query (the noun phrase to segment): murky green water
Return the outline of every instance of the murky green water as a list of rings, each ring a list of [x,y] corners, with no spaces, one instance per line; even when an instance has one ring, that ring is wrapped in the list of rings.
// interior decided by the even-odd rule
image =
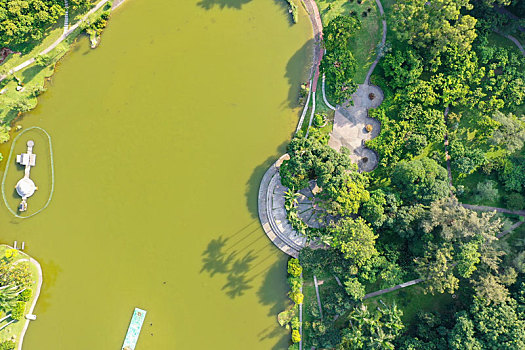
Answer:
[[[277,157],[297,124],[298,112],[293,103],[309,59],[311,30],[303,9],[298,26],[290,26],[283,0],[206,0],[198,1],[129,0],[113,17],[98,50],[90,50],[84,38],[61,63],[48,91],[41,97],[39,107],[21,121],[25,129],[36,124],[49,132],[53,140],[56,185],[51,205],[35,217],[23,220],[14,218],[2,204],[0,215],[3,242],[26,241],[26,251],[42,263],[45,277],[44,288],[36,309],[38,320],[32,323],[27,334],[24,350],[79,349],[120,349],[134,306],[149,310],[137,349],[286,349],[288,333],[276,325],[276,313],[286,305],[285,257],[270,244],[260,228],[256,212],[258,183],[270,161]],[[29,200],[30,207],[42,202],[45,189]],[[45,157],[38,157],[37,167],[44,167]],[[0,148],[7,159],[10,144]]]

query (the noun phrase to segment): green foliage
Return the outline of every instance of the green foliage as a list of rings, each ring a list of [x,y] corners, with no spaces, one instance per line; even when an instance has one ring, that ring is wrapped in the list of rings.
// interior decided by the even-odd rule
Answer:
[[[323,44],[327,51],[323,58],[320,66],[322,70],[326,75],[327,89],[335,104],[340,104],[348,100],[357,89],[357,85],[353,80],[355,74],[357,62],[352,53],[348,47],[348,41],[360,27],[360,23],[356,16],[337,16],[328,23],[323,30]]]
[[[331,20],[323,29],[323,44],[327,51],[346,50],[348,46],[348,40],[354,35],[356,31],[360,29],[361,25],[358,18],[354,16],[346,16],[340,15]]]
[[[525,198],[522,194],[514,192],[505,197],[506,206],[510,209],[517,210],[521,210],[525,209]]]
[[[498,124],[492,133],[491,142],[501,148],[506,150],[510,154],[511,154],[522,149],[525,141],[525,122],[523,118],[518,118],[511,113],[506,115],[498,111],[496,111],[493,116],[494,121]]]
[[[489,201],[497,201],[500,197],[496,182],[491,180],[485,180],[485,181],[478,183],[476,187],[475,195],[474,197],[476,201],[481,203]]]
[[[403,199],[409,202],[419,202],[423,204],[428,204],[433,201],[447,196],[449,192],[448,178],[446,169],[442,167],[434,160],[427,158],[422,158],[410,161],[402,161],[395,166],[392,176],[392,183],[400,192]]]
[[[347,260],[348,259],[357,266],[363,266],[373,257],[378,254],[375,248],[375,240],[377,237],[370,226],[361,218],[354,219],[352,218],[345,218],[334,224],[330,225],[327,229],[327,234],[331,239],[331,245],[342,252]]]
[[[21,301],[27,302],[31,299],[32,295],[32,290],[30,289],[25,289],[19,294],[19,298],[17,298]]]
[[[370,193],[370,199],[363,204],[360,212],[361,216],[373,226],[378,227],[382,226],[387,218],[384,207],[387,203],[385,193],[380,189]]]
[[[290,309],[283,311],[282,312],[278,314],[278,323],[283,327],[289,327],[288,325],[295,316],[296,315],[295,308],[290,308]]]
[[[402,0],[395,4],[391,17],[394,31],[399,39],[405,41],[414,46],[428,51],[430,55],[434,56],[443,51],[446,47],[456,45],[467,52],[476,36],[474,27],[476,23],[476,19],[469,15],[459,15],[462,10],[472,8],[468,0],[437,0],[429,2],[424,0]]]
[[[362,300],[362,299],[365,295],[365,287],[359,282],[357,278],[351,277],[344,282],[345,290],[347,293],[353,300],[358,301]]]
[[[294,293],[290,293],[290,299],[296,304],[302,304],[304,299],[304,295],[300,292],[296,292]]]
[[[300,334],[298,330],[292,330],[292,342],[295,343],[299,343],[301,341],[301,337]]]
[[[0,350],[14,350],[16,348],[16,344],[15,342],[11,340],[8,340],[1,343],[0,344]]]
[[[300,264],[299,265],[299,260],[295,258],[292,258],[288,260],[288,270],[287,268],[288,273],[295,277],[299,277],[300,276],[302,272],[302,268]]]
[[[11,318],[16,320],[20,320],[23,318],[25,310],[25,307],[26,303],[22,301],[17,301],[11,311]]]
[[[507,191],[512,191],[521,192],[525,186],[525,159],[521,158],[510,158],[504,161],[503,168],[500,174],[503,181],[504,186]]]
[[[401,320],[402,312],[394,303],[391,307],[386,305],[373,311],[369,311],[366,306],[362,305],[353,309],[349,315],[350,322],[349,327],[343,330],[343,336],[341,342],[337,348],[338,350],[351,349],[394,349],[393,341],[399,336],[404,326]]]
[[[326,88],[328,92],[332,97],[335,104],[340,104],[348,100],[357,89],[357,84],[352,80],[355,74],[357,62],[351,51],[344,49],[338,49],[335,51],[331,51],[324,55],[321,65],[321,68],[326,75]]]
[[[393,54],[388,54],[384,57],[382,65],[384,70],[385,76],[389,78],[388,83],[392,88],[402,88],[408,85],[415,83],[421,75],[423,71],[423,67],[421,61],[421,59],[418,54],[411,50],[402,51],[397,49]]]
[[[45,30],[57,21],[59,17],[63,16],[65,12],[63,2],[58,0],[40,1],[42,0],[27,0],[23,1],[13,0],[0,1],[0,21],[2,24],[0,27],[0,46],[12,47],[32,40],[39,40],[43,37]]]
[[[452,140],[450,147],[450,153],[452,166],[462,175],[468,175],[472,173],[476,170],[486,162],[486,157],[481,149],[466,145],[462,142],[458,140]]]

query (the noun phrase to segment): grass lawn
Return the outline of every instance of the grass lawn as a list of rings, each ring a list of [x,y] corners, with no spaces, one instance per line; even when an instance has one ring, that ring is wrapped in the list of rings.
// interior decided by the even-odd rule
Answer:
[[[25,323],[25,319],[21,320],[13,323],[8,326],[0,331],[0,342],[8,340],[15,336],[18,341],[19,338]],[[32,275],[32,279],[31,288],[34,292],[38,284],[39,284],[38,271],[34,264],[30,264],[30,270]],[[24,253],[19,252],[18,256],[14,259],[14,263],[15,262],[22,259],[28,259],[28,256]],[[26,304],[26,308],[25,312],[27,313],[35,298],[34,294]],[[4,256],[4,252],[9,247],[5,245],[0,245],[0,256]],[[7,319],[1,323],[6,324],[11,319]],[[1,317],[5,316],[4,312],[2,312]]]
[[[381,20],[378,8],[374,0],[363,0],[361,4],[358,4],[357,0],[316,0],[318,6],[323,24],[326,25],[330,20],[339,15],[349,15],[353,12],[356,13],[361,22],[361,27],[351,39],[349,45],[352,52],[357,61],[357,68],[354,80],[358,83],[363,83],[367,73],[368,69],[376,57],[376,46],[380,43],[382,32]],[[367,13],[366,17],[362,16],[363,12]],[[370,12],[366,11],[370,8]]]

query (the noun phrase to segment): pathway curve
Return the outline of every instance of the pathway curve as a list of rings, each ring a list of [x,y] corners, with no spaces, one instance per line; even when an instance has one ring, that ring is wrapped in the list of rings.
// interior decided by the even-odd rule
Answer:
[[[525,55],[525,50],[524,48],[518,40],[513,36],[509,34],[504,34],[503,32],[494,29],[493,31],[498,34],[505,37],[513,42],[518,48],[521,52],[524,57]]]
[[[97,11],[110,0],[102,0],[97,3],[97,5],[92,9],[77,22],[66,31],[53,43],[48,47],[39,53],[40,56],[45,55],[51,51],[55,48],[77,29],[80,25],[82,23],[91,15]],[[35,57],[29,59],[17,66],[12,69],[6,74],[0,76],[0,81],[4,80],[6,77],[23,69],[35,62]]]
[[[378,87],[370,84],[370,78],[379,61],[383,55],[383,49],[386,43],[387,25],[384,15],[384,11],[380,0],[376,1],[382,20],[383,31],[379,51],[375,60],[369,69],[364,83],[359,85],[357,91],[351,96],[352,105],[348,102],[335,108],[335,112],[333,129],[330,135],[329,146],[338,151],[343,147],[350,149],[350,157],[358,166],[359,171],[369,172],[375,169],[378,163],[378,156],[374,151],[365,146],[365,142],[378,136],[380,131],[380,125],[379,121],[368,116],[368,110],[371,108],[376,108],[380,105],[384,98],[382,90]],[[369,124],[372,128],[372,132],[367,132],[366,127]],[[323,83],[323,97],[326,101],[324,87]]]

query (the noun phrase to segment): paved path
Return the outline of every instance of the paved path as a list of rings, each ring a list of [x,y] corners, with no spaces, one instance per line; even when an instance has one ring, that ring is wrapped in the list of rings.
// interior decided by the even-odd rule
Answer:
[[[323,33],[322,34],[323,26],[322,21],[320,15],[317,5],[314,0],[304,0],[305,6],[309,15],[310,20],[312,24],[314,40],[314,46],[313,63],[310,76],[314,75],[311,87],[311,91],[314,92],[316,91],[317,84],[319,76],[319,65],[322,59],[324,52],[321,46],[322,39]]]
[[[510,210],[510,209],[494,207],[477,205],[464,204],[460,203],[461,206],[468,209],[478,211],[495,211],[500,213],[515,214],[513,215],[525,216],[525,210]]]
[[[258,206],[259,218],[264,231],[268,237],[280,250],[289,255],[297,258],[299,252],[306,244],[306,238],[297,234],[288,221],[284,204],[284,193],[287,189],[281,185],[279,172],[279,168],[283,161],[289,157],[286,153],[274,163],[267,171],[263,177],[260,185],[258,199]]]
[[[423,282],[424,280],[420,278],[414,280],[402,283],[395,286],[370,293],[369,293],[364,296],[363,300],[366,299],[381,295],[387,293],[410,286]]]
[[[370,84],[370,78],[374,70],[383,54],[382,50],[386,42],[387,28],[387,24],[385,19],[382,20],[383,28],[382,36],[379,53],[370,68],[363,84],[359,85],[358,89],[352,96],[353,105],[349,103],[344,104],[335,108],[334,124],[332,132],[330,135],[329,146],[339,151],[343,146],[350,150],[350,157],[358,166],[359,171],[369,172],[375,169],[378,163],[378,157],[376,153],[364,145],[366,141],[378,136],[380,131],[380,123],[375,119],[368,117],[368,110],[371,108],[376,108],[380,105],[384,98],[383,93],[379,87]],[[380,0],[376,0],[377,5],[381,15],[384,19],[384,11]],[[372,126],[372,132],[367,132],[365,128],[367,124]],[[375,96],[374,101],[368,98],[372,92]],[[323,82],[323,98],[326,100]]]
[[[339,106],[335,112],[333,129],[330,135],[328,145],[338,151],[343,147],[350,149],[350,157],[354,163],[357,163],[359,170],[368,172],[374,170],[378,163],[378,158],[376,153],[365,146],[365,141],[369,140],[378,136],[380,131],[380,123],[376,119],[368,117],[368,110],[379,106],[383,100],[383,93],[377,86],[362,84],[352,96],[353,105]],[[372,126],[372,131],[367,133],[366,129],[367,124]],[[373,100],[368,99],[371,92],[376,96]]]
[[[502,238],[508,234],[513,231],[520,226],[525,223],[525,221],[519,221],[514,224],[508,229],[504,231],[497,235],[498,240],[499,239]]]
[[[65,8],[66,9],[64,21],[64,33],[67,32],[69,25],[69,7],[68,0],[64,0]]]
[[[48,53],[58,46],[62,42],[78,28],[82,22],[83,22],[91,15],[97,11],[110,0],[102,0],[92,9],[85,15],[77,23],[70,27],[70,29],[66,31],[53,43],[48,47],[39,53],[39,55],[44,55]],[[0,76],[0,81],[4,80],[8,76],[12,74],[25,68],[35,62],[35,58],[30,58],[21,64],[17,66],[12,69],[5,75]]]
[[[316,292],[317,301],[319,309],[321,321],[323,318],[323,314],[321,302],[319,292],[317,278],[314,274],[313,279],[314,277],[314,284]]]

